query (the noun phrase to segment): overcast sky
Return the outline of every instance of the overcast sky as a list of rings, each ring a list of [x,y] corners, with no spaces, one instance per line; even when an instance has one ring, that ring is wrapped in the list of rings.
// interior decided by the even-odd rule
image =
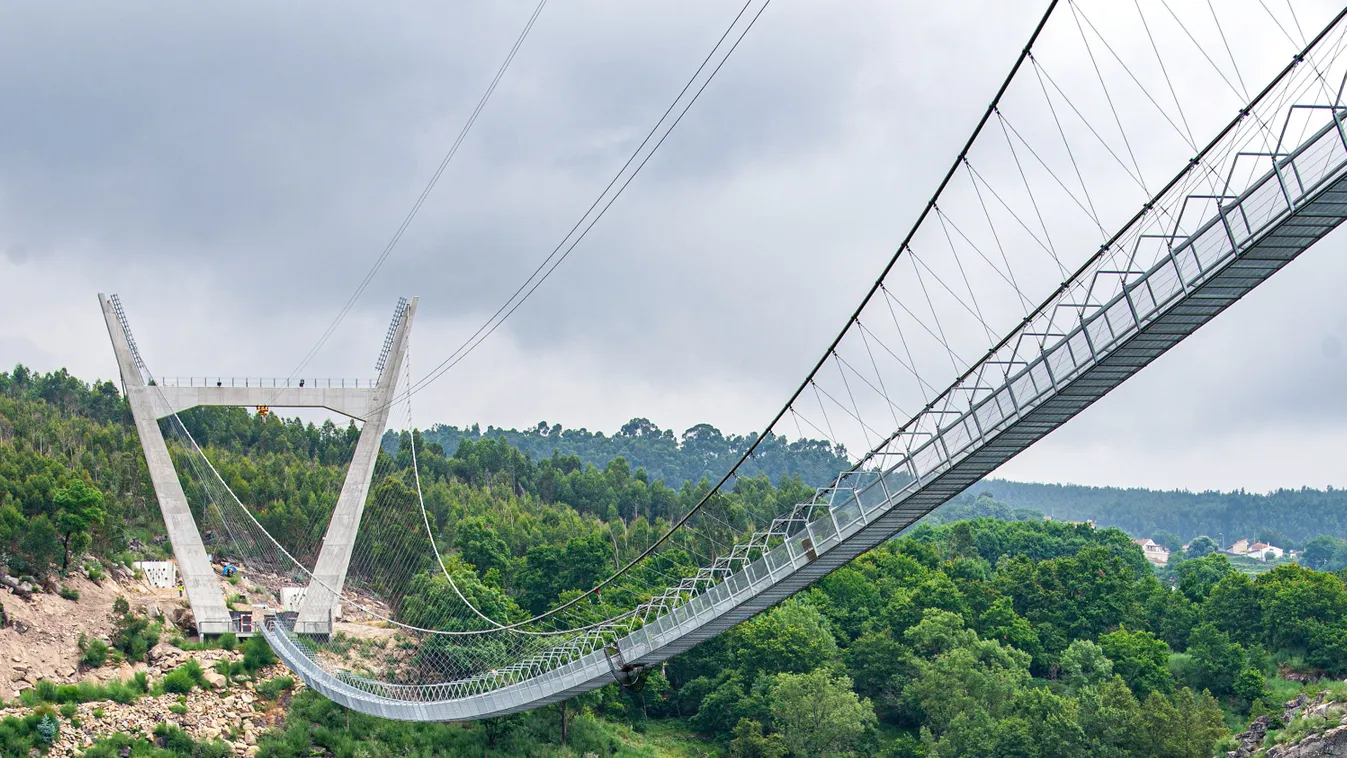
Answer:
[[[48,4],[7,5],[0,15],[0,364],[69,369],[85,379],[114,378],[116,369],[95,295],[120,293],[146,361],[157,375],[286,376],[313,345],[384,246],[447,150],[535,3],[230,3],[173,5],[109,2],[70,9]],[[739,434],[761,428],[812,365],[913,220],[1036,23],[1040,3],[962,0],[914,5],[877,0],[831,3],[775,2],[647,169],[539,293],[470,358],[414,399],[414,422],[524,426],[540,421],[610,431],[637,415],[678,431],[702,421]],[[418,377],[449,354],[556,244],[607,182],[730,22],[739,3],[578,1],[550,3],[459,154],[385,267],[305,375],[369,377],[396,297],[420,295],[410,361]],[[999,473],[1024,480],[1205,489],[1347,486],[1347,311],[1345,238],[1335,233],[1199,333]],[[1326,20],[1331,3],[1294,2],[1310,33]]]

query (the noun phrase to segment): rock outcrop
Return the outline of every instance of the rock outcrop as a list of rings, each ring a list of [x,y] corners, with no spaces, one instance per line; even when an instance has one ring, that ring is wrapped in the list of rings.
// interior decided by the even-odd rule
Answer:
[[[1283,705],[1282,724],[1290,724],[1294,719],[1316,717],[1327,719],[1329,723],[1340,718],[1338,724],[1321,733],[1308,735],[1295,742],[1272,746],[1263,753],[1263,744],[1272,723],[1268,716],[1261,716],[1255,719],[1246,731],[1235,736],[1239,744],[1235,750],[1226,753],[1226,758],[1249,758],[1256,755],[1265,758],[1347,758],[1347,716],[1341,703],[1325,702],[1331,693],[1325,691],[1312,698],[1303,693]]]
[[[1236,749],[1227,753],[1227,758],[1247,758],[1254,755],[1261,749],[1269,727],[1270,719],[1266,716],[1260,716],[1253,721],[1245,732],[1236,735],[1239,745]]]
[[[69,758],[79,755],[98,738],[118,733],[143,736],[152,739],[155,727],[162,722],[183,728],[195,741],[222,739],[232,746],[236,758],[249,758],[257,752],[257,739],[265,729],[281,725],[282,714],[278,709],[266,707],[253,691],[251,683],[225,686],[223,678],[211,671],[206,678],[217,677],[222,685],[209,691],[196,690],[185,696],[185,713],[176,713],[173,708],[180,705],[180,695],[144,696],[131,705],[104,701],[79,704],[75,719],[81,724],[75,728],[64,718],[56,741],[47,754],[48,758]],[[258,672],[258,681],[287,673],[284,666],[277,665]],[[18,707],[0,710],[0,719],[10,715],[22,717],[31,711],[27,708]],[[163,649],[160,661],[175,661],[181,658]],[[295,679],[295,689],[304,687],[301,681]],[[201,654],[177,652],[184,655],[197,657]],[[206,654],[223,651],[200,651]]]
[[[1347,758],[1347,726],[1338,726],[1319,734],[1310,735],[1295,743],[1275,746],[1268,749],[1265,754],[1266,758]]]

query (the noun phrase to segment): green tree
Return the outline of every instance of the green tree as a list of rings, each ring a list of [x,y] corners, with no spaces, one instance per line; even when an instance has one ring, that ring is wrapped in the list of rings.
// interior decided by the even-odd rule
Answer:
[[[978,634],[984,639],[994,639],[1003,644],[1026,652],[1033,656],[1039,655],[1043,651],[1038,635],[1026,619],[1016,613],[1011,598],[1002,597],[996,599],[978,620]]]
[[[461,521],[456,528],[455,546],[465,560],[476,568],[479,576],[485,576],[490,569],[495,568],[503,573],[507,569],[510,556],[509,547],[487,523],[485,519],[480,517],[469,517]]]
[[[62,545],[59,532],[46,515],[43,514],[29,520],[19,539],[17,554],[21,570],[37,575],[45,574],[58,558]]]
[[[1208,693],[1196,694],[1186,686],[1170,699],[1157,692],[1151,692],[1142,703],[1140,723],[1142,728],[1137,735],[1138,747],[1144,748],[1141,754],[1163,758],[1211,758],[1213,744],[1228,733],[1219,704]]]
[[[1155,692],[1167,693],[1173,690],[1173,681],[1168,668],[1169,646],[1148,631],[1129,631],[1124,627],[1115,632],[1101,636],[1099,640],[1105,655],[1112,661],[1114,671],[1119,674],[1139,697]]]
[[[1252,709],[1254,703],[1258,701],[1265,701],[1272,697],[1265,678],[1261,672],[1254,668],[1245,668],[1235,680],[1232,688],[1235,695],[1239,700],[1243,709]]]
[[[833,674],[823,668],[806,674],[780,673],[770,691],[771,703],[770,709],[774,725],[792,754],[801,758],[845,754],[855,745],[867,728],[872,727],[876,720],[871,704],[851,691],[852,681],[844,675]]]
[[[907,715],[913,721],[927,724],[936,738],[953,729],[960,714],[985,712],[992,720],[1007,713],[1017,694],[1029,681],[1029,656],[1024,652],[1005,647],[993,640],[979,640],[973,631],[963,629],[959,617],[944,611],[928,611],[923,621],[905,634],[905,639],[914,649],[932,658],[915,660],[913,678],[903,687],[902,700]]]
[[[1263,610],[1259,589],[1248,575],[1236,572],[1228,575],[1213,586],[1201,610],[1202,618],[1241,643],[1251,644],[1260,639],[1263,631]]]
[[[1080,707],[1079,721],[1089,748],[1088,756],[1101,758],[1144,758],[1145,752],[1138,749],[1139,737],[1141,730],[1141,705],[1121,677],[1115,676],[1095,687],[1089,687],[1080,691],[1077,696]]]
[[[1200,558],[1220,551],[1220,547],[1213,539],[1208,536],[1203,535],[1192,540],[1186,550],[1186,554],[1188,558]]]
[[[1285,565],[1259,576],[1255,583],[1259,590],[1263,619],[1276,621],[1265,624],[1266,642],[1270,649],[1298,649],[1313,654],[1316,647],[1331,643],[1332,635],[1326,630],[1341,626],[1347,615],[1347,589],[1337,575],[1313,571],[1297,565]]]
[[[733,642],[737,648],[738,668],[749,682],[761,674],[790,673],[805,673],[836,659],[838,654],[836,642],[819,611],[813,606],[798,600],[792,600],[743,624],[734,633]]]
[[[1236,678],[1245,665],[1245,652],[1239,644],[1232,641],[1228,635],[1220,631],[1213,624],[1203,624],[1195,628],[1190,638],[1187,653],[1192,656],[1194,667],[1194,681],[1190,682],[1191,686],[1198,691],[1205,689],[1220,697],[1232,694]]]
[[[901,644],[892,638],[888,629],[880,632],[863,635],[848,646],[844,654],[844,660],[857,692],[863,696],[876,700],[886,692],[893,678],[903,668],[905,651]]]
[[[62,574],[67,571],[71,553],[81,553],[88,548],[92,538],[91,531],[102,525],[106,516],[102,493],[81,480],[77,480],[68,486],[57,490],[53,497],[53,504],[57,510],[56,526],[62,537]]]
[[[784,758],[790,750],[779,734],[764,735],[762,726],[759,722],[743,717],[735,727],[733,732],[734,736],[730,743],[729,755],[733,758]]]
[[[1320,535],[1306,542],[1300,560],[1311,569],[1324,569],[1332,559],[1341,541],[1329,535]]]
[[[1074,640],[1061,655],[1058,677],[1073,691],[1086,686],[1098,685],[1113,678],[1113,665],[1100,646],[1088,640]]]
[[[1199,603],[1203,601],[1218,582],[1235,571],[1229,560],[1224,554],[1216,553],[1202,557],[1185,560],[1176,567],[1175,572],[1180,591],[1192,602]]]

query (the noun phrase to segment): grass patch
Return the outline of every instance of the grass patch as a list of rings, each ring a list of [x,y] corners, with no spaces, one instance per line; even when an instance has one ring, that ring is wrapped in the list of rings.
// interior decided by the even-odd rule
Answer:
[[[190,641],[177,634],[173,635],[168,641],[171,645],[185,651],[220,650],[234,651],[238,646],[238,637],[231,632],[216,637],[199,641]]]
[[[183,730],[175,726],[161,723],[154,730],[154,741],[125,734],[117,734],[100,739],[82,753],[83,758],[118,758],[124,754],[139,758],[176,758],[180,757],[203,758],[228,758],[234,754],[232,748],[222,741],[195,741]]]
[[[44,704],[60,704],[110,701],[126,704],[132,703],[149,691],[148,678],[144,672],[139,672],[129,680],[114,680],[102,685],[91,682],[83,682],[71,685],[59,685],[47,680],[39,680],[35,686],[20,693],[19,700],[22,705],[29,708],[37,708]]]

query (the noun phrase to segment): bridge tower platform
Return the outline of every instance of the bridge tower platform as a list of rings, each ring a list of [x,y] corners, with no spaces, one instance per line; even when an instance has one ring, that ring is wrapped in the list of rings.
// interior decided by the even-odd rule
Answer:
[[[364,422],[352,460],[324,539],[310,585],[301,602],[296,632],[330,634],[387,421],[418,301],[417,297],[398,302],[377,366],[379,379],[362,386],[315,382],[306,387],[293,380],[272,380],[270,387],[251,380],[243,382],[217,380],[214,387],[207,381],[173,385],[151,382],[118,297],[98,296],[153,485],[199,634],[218,635],[236,630],[163,437],[158,420],[197,406],[262,407],[321,407]]]

